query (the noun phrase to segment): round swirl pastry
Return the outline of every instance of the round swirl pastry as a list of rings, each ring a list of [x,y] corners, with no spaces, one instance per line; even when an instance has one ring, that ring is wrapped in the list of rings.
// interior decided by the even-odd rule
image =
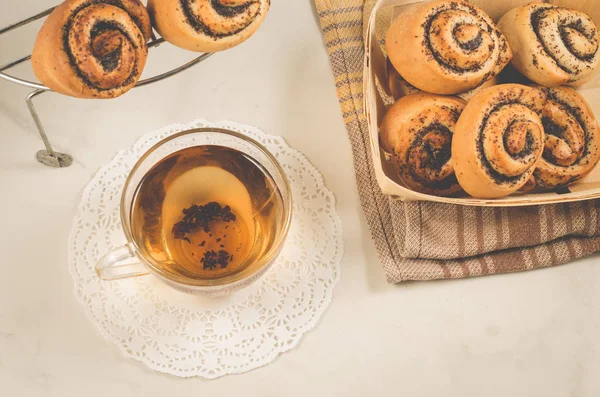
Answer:
[[[397,17],[388,31],[386,38],[386,51],[392,63],[401,76],[414,86],[424,91],[439,94],[455,94],[467,91],[477,87],[499,73],[510,60],[513,54],[505,39],[488,15],[478,8],[463,0],[438,0],[428,3],[423,3],[413,7]]]
[[[442,196],[450,196],[462,191],[455,177],[451,154],[451,144],[455,125],[465,105],[464,101],[460,98],[435,95],[422,92],[408,95],[402,98],[389,108],[380,127],[380,136],[382,147],[393,156],[401,181],[406,187],[419,192]]]
[[[534,173],[535,188],[550,188],[567,185],[582,178],[591,171],[600,159],[600,128],[590,107],[580,94],[568,87],[557,87],[544,89],[548,99],[543,109],[542,120],[546,135],[545,145],[543,155]]]
[[[148,52],[146,44],[151,35],[150,17],[140,0],[67,0],[53,10],[39,31],[32,54],[32,64],[35,74],[42,83],[57,92],[79,98],[113,98],[121,95],[133,87],[137,83],[145,65]]]
[[[543,153],[545,136],[540,116],[547,96],[540,90],[517,84],[504,84],[485,89],[474,96],[467,105],[456,125],[452,148],[452,153],[457,178],[463,189],[473,197],[482,198],[498,198],[506,196],[520,189],[530,178]]]
[[[224,50],[235,46],[247,40],[258,28],[264,19],[270,6],[270,0],[148,0],[148,9],[155,28],[163,38],[174,45],[188,50],[200,52],[214,52]]]
[[[579,85],[589,80],[600,65],[600,55],[599,51],[600,37],[598,30],[592,19],[584,13],[579,11],[542,3],[533,3],[511,10],[501,18],[498,25],[499,29],[504,33],[515,54],[512,62],[516,69],[531,80],[545,87],[550,87],[565,84]]]

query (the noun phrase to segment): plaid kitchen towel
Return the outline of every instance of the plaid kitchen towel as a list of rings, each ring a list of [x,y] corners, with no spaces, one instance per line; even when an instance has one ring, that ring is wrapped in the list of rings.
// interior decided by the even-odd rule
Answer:
[[[367,19],[375,0],[315,0],[316,7],[333,72],[342,114],[352,146],[357,183],[363,210],[366,216],[373,240],[388,281],[394,283],[406,280],[425,280],[468,277],[521,271],[557,265],[600,251],[600,200],[566,204],[512,208],[492,208],[470,207],[428,202],[400,202],[382,194],[375,178],[369,144],[369,135],[363,109],[363,20]]]

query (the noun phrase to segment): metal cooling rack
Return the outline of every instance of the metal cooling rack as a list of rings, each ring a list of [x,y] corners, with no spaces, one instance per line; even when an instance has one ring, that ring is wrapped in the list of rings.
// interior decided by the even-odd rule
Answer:
[[[41,83],[27,80],[6,73],[4,72],[31,59],[31,55],[27,55],[0,66],[0,78],[4,79],[8,81],[35,89],[26,96],[26,104],[33,119],[46,149],[38,151],[35,158],[41,163],[47,166],[58,168],[67,167],[72,164],[73,158],[69,154],[61,153],[54,151],[50,141],[46,133],[42,122],[34,106],[33,99],[38,96],[47,92],[53,91]],[[163,80],[179,73],[197,64],[214,54],[212,53],[205,53],[188,62],[178,67],[163,73],[139,81],[134,88],[143,86]],[[56,7],[52,7],[35,15],[0,29],[0,36],[8,32],[24,26],[32,22],[48,16]],[[156,47],[163,43],[165,39],[155,37],[154,33],[151,40],[147,45],[149,49]]]

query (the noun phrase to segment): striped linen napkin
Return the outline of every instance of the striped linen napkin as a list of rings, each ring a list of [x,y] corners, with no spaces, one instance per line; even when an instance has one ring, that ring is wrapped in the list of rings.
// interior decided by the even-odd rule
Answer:
[[[369,136],[363,109],[363,20],[367,19],[375,0],[315,0],[316,7],[333,72],[342,114],[352,146],[356,177],[363,210],[366,216],[373,240],[388,281],[394,283],[409,280],[425,280],[469,277],[522,271],[558,265],[600,251],[600,200],[566,204],[512,208],[495,208],[467,207],[448,204],[424,202],[400,202],[382,194],[376,182],[369,147]]]

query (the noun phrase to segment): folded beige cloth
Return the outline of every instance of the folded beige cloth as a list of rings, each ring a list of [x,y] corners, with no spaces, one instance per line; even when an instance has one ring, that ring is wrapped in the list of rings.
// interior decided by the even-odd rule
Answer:
[[[373,6],[374,0],[315,0],[316,6],[333,71],[341,109],[352,146],[356,176],[361,201],[371,232],[373,240],[388,281],[393,283],[408,280],[424,280],[468,277],[521,271],[557,265],[600,251],[600,200],[588,201],[578,203],[512,208],[483,208],[424,202],[400,202],[382,194],[376,182],[369,147],[369,137],[363,110],[363,19]]]

